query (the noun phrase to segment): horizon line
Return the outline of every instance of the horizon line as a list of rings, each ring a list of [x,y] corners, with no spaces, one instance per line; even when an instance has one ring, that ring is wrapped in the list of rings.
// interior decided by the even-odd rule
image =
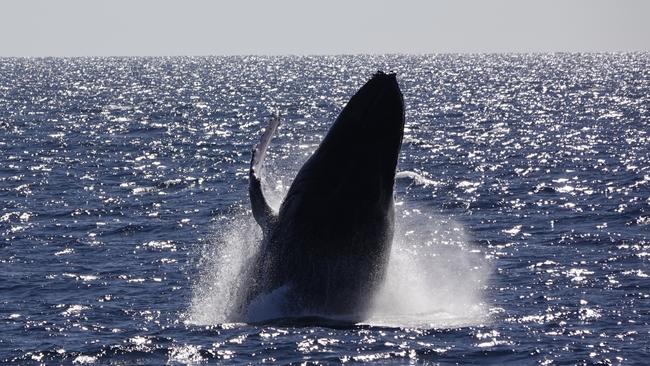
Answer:
[[[67,55],[45,56],[8,56],[0,55],[0,59],[54,59],[58,58],[63,59],[86,58],[168,58],[179,57],[198,58],[221,57],[263,57],[268,58],[279,57],[339,57],[362,56],[427,56],[450,55],[470,56],[489,55],[545,55],[568,54],[590,54],[594,55],[617,54],[639,54],[650,53],[648,50],[635,50],[613,51],[610,50],[606,51],[500,51],[478,52],[473,51],[453,52],[416,52],[356,53],[276,53],[261,53],[257,54],[253,53],[229,54],[176,54],[154,55]]]

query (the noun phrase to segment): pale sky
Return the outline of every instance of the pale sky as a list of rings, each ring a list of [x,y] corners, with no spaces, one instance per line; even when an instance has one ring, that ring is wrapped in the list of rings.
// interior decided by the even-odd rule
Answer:
[[[171,55],[246,55],[396,53],[558,52],[650,51],[650,0],[404,0],[400,1],[372,0],[236,0],[228,1],[186,0],[180,1],[158,0],[4,0],[0,4],[0,56],[148,56]]]

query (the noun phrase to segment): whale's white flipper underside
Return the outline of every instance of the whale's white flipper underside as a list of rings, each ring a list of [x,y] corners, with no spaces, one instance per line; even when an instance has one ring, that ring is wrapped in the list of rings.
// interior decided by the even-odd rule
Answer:
[[[276,116],[271,119],[262,136],[260,141],[252,151],[252,157],[249,175],[249,193],[253,215],[258,224],[265,230],[276,216],[276,214],[269,204],[264,196],[261,185],[263,162],[270,142],[280,122],[280,118]]]

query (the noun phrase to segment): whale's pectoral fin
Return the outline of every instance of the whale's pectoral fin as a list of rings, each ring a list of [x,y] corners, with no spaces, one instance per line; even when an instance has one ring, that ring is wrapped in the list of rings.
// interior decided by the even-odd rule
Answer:
[[[261,176],[262,164],[269,144],[279,124],[280,120],[276,115],[270,122],[262,136],[258,145],[253,149],[250,169],[249,174],[249,194],[254,218],[263,229],[267,228],[269,224],[276,215],[265,199],[262,189],[261,182]]]

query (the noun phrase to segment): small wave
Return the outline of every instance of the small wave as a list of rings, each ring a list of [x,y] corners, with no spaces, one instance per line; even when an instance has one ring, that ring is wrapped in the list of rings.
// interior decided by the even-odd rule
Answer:
[[[133,189],[132,192],[135,195],[145,195],[143,194],[151,193],[157,191],[157,188],[155,187],[137,187]]]
[[[398,179],[411,179],[415,185],[420,185],[425,187],[432,186],[437,186],[443,183],[432,180],[427,178],[423,175],[413,171],[401,171],[397,172],[395,178]]]

